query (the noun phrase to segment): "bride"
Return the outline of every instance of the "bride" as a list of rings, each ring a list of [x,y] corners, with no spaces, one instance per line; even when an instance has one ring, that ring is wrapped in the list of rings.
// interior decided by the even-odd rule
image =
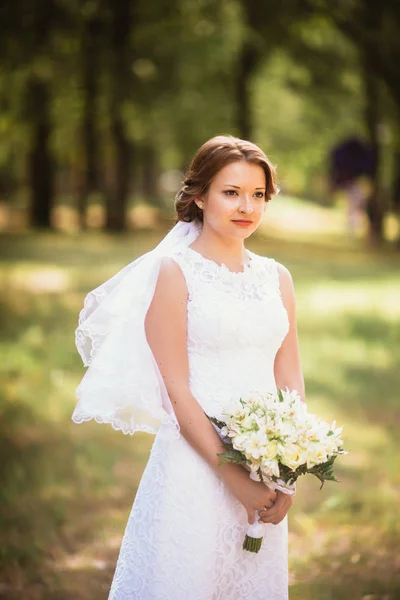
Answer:
[[[282,388],[296,389],[304,400],[304,385],[299,356],[293,283],[289,271],[272,258],[254,254],[243,243],[259,227],[267,203],[277,191],[275,170],[258,145],[229,136],[216,136],[205,143],[195,154],[182,187],[175,200],[176,224],[157,247],[135,261],[87,296],[76,334],[77,346],[88,369],[77,391],[78,402],[72,418],[78,423],[94,418],[132,435],[137,429],[157,434],[129,516],[108,600],[284,600],[288,598],[287,517],[293,497],[250,479],[248,471],[236,464],[219,465],[218,453],[223,452],[222,442],[207,415],[219,418],[228,401],[253,391],[264,393]],[[249,524],[259,520],[268,524],[260,552],[256,555],[241,548]]]

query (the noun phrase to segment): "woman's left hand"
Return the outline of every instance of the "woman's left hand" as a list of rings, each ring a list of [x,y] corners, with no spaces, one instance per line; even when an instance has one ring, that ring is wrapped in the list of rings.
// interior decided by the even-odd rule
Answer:
[[[293,497],[280,491],[277,491],[277,498],[273,505],[269,508],[264,510],[258,511],[259,517],[259,522],[270,523],[277,525],[284,519],[292,505],[293,501]]]

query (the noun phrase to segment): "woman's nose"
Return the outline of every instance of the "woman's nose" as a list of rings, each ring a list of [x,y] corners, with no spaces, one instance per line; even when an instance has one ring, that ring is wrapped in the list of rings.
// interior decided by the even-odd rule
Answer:
[[[245,214],[253,212],[253,208],[252,204],[251,199],[248,195],[244,195],[240,197],[240,204],[239,208],[240,212],[247,213]]]

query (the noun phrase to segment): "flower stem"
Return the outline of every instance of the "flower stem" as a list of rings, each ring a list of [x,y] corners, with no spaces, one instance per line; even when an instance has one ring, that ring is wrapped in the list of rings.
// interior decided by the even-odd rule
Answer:
[[[251,552],[258,553],[261,547],[262,543],[262,538],[253,538],[247,535],[246,534],[243,544],[243,549]]]

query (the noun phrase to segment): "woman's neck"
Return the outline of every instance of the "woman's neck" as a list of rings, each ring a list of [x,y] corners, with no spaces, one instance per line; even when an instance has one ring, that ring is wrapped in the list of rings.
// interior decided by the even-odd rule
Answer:
[[[197,239],[191,244],[191,248],[199,253],[206,258],[214,261],[220,264],[224,263],[229,269],[236,271],[243,270],[244,266],[248,264],[249,260],[244,244],[244,240],[219,235],[212,231],[203,228]]]

